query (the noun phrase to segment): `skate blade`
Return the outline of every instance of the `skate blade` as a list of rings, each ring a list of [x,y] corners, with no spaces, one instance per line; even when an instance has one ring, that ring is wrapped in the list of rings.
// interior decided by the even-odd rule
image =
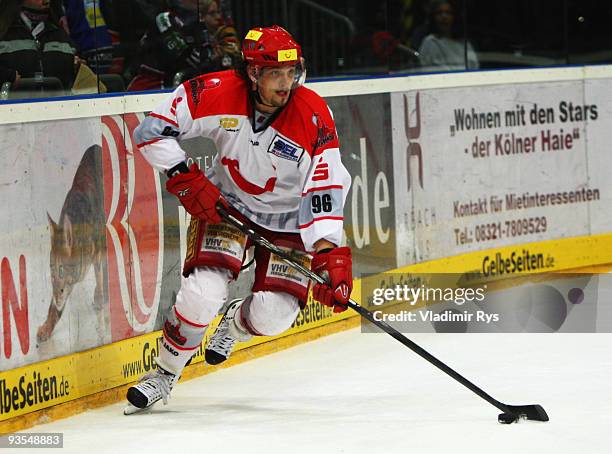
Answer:
[[[123,414],[127,416],[135,414],[142,413],[150,412],[154,404],[144,408],[140,408],[128,403],[128,405],[124,408],[123,413]]]

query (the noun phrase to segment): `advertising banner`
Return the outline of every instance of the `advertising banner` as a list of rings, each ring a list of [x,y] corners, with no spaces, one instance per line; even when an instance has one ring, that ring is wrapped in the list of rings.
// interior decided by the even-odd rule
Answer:
[[[611,182],[602,169],[608,167],[606,136],[612,107],[606,104],[607,81],[572,81],[567,82],[523,84],[425,90],[391,94],[397,236],[403,239],[397,242],[398,263],[403,265],[508,245],[610,232],[612,224]],[[490,261],[488,274],[539,269],[546,272],[551,263],[534,259],[526,246],[515,258]]]
[[[2,145],[0,156],[6,164],[0,176],[2,192],[0,236],[2,307],[2,341],[0,345],[0,370],[6,370],[23,364],[96,346],[111,341],[109,319],[101,309],[106,303],[106,267],[102,181],[102,155],[100,118],[25,124],[3,125],[1,129]]]
[[[133,131],[143,118],[143,113],[81,119],[2,126],[2,159],[16,162],[2,173],[1,240],[2,336],[0,370],[7,370],[23,365],[95,347],[153,331],[161,326],[160,310],[172,304],[179,281],[180,232],[175,200],[162,189],[159,175],[136,150],[132,137]],[[165,219],[164,211],[173,214],[173,218]],[[172,210],[164,209],[164,205],[174,206]]]
[[[352,249],[354,260],[354,270],[356,274],[382,271],[396,267],[396,248],[393,156],[390,131],[391,117],[388,94],[334,97],[326,99],[333,112],[339,137],[342,161],[352,177],[352,185],[346,201],[344,214],[345,218],[344,226],[348,244]]]
[[[590,186],[608,189],[600,193],[600,202],[590,208],[589,212],[590,224],[590,235],[612,232],[612,191],[608,190],[612,187],[612,180],[610,173],[612,162],[610,131],[610,124],[612,124],[612,96],[612,79],[599,79],[595,80],[585,80],[584,85],[584,105],[597,105],[597,120],[587,120],[586,127],[586,138],[588,151],[587,158],[587,168]],[[612,249],[608,254],[612,256]]]

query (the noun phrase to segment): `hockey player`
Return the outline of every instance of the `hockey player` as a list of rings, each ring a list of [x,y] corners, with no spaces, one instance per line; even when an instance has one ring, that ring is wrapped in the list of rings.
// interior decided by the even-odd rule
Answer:
[[[343,228],[343,207],[351,179],[341,161],[337,134],[331,112],[322,97],[302,86],[306,73],[301,48],[287,31],[278,26],[250,29],[243,42],[244,68],[199,76],[180,85],[167,100],[146,117],[135,133],[136,142],[147,161],[168,176],[166,189],[176,195],[192,218],[188,235],[188,247],[180,290],[163,326],[162,346],[155,371],[145,376],[128,390],[127,398],[134,407],[145,408],[162,399],[165,403],[184,366],[201,343],[209,324],[224,306],[228,308],[206,347],[205,358],[209,364],[218,364],[228,358],[236,341],[245,341],[254,336],[274,336],[288,329],[306,302],[309,288],[308,280],[287,267],[273,266],[281,260],[257,245],[255,249],[256,268],[252,294],[243,300],[227,302],[229,282],[238,276],[245,253],[252,243],[241,231],[222,220],[216,208],[219,203],[276,245],[291,251],[297,260],[328,279],[328,285],[314,285],[314,299],[339,311],[345,310],[352,287],[352,259],[349,247],[340,247]],[[178,141],[197,136],[209,137],[215,142],[218,154],[205,176],[194,163],[189,169]]]

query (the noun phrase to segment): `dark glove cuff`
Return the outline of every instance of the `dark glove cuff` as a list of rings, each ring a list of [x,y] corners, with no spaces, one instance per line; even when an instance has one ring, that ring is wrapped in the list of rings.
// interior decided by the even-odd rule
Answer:
[[[165,172],[169,179],[175,176],[180,173],[189,173],[189,169],[186,163],[182,162],[165,171]]]

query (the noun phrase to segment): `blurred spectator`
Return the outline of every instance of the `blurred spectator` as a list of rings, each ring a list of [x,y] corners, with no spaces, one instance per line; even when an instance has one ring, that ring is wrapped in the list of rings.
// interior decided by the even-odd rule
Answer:
[[[225,25],[230,26],[235,26],[233,19],[232,11],[231,6],[231,0],[218,0],[219,9],[220,9]]]
[[[368,9],[364,15],[365,21],[361,26],[362,32],[357,34],[352,44],[352,57],[357,66],[366,67],[370,71],[379,72],[382,68],[383,72],[413,67],[415,64],[416,52],[408,46],[402,43],[397,35],[399,20],[390,21],[390,15],[397,15],[396,9],[399,8],[395,2],[385,0],[378,3],[365,5]]]
[[[116,52],[113,50],[119,45],[119,36],[117,31],[111,29],[112,25],[111,2],[104,0],[62,0],[70,36],[77,46],[79,55],[86,60],[89,67],[97,74],[113,73],[118,74],[123,71],[123,59],[115,56]]]
[[[225,9],[227,16],[224,16],[219,3],[217,0],[212,0],[204,1],[200,0],[200,5],[199,18],[201,23],[205,24],[208,33],[211,37],[212,55],[212,70],[221,70],[236,67],[242,57],[240,46],[240,42],[235,29],[232,25],[233,21],[231,17],[232,16],[228,5]]]
[[[239,42],[234,28],[224,24],[218,2],[214,0],[168,0],[169,9],[157,15],[154,25],[143,38],[141,43],[142,63],[137,74],[128,87],[128,91],[152,90],[173,87],[187,79],[203,73],[235,67],[241,57]]]
[[[452,4],[447,0],[433,0],[430,5],[430,15],[429,19],[430,33],[424,38],[419,50],[421,67],[433,67],[437,70],[450,70],[479,69],[479,64],[476,54],[470,42],[462,38],[458,30],[458,25]],[[467,47],[467,67],[466,64],[466,45]]]
[[[9,82],[18,87],[21,78],[30,78],[41,79],[45,77],[57,77],[61,82],[65,90],[71,88],[80,62],[76,57],[75,47],[60,24],[54,12],[50,7],[50,0],[3,0],[0,4],[0,83]]]
[[[405,12],[410,14],[412,21],[409,28],[405,28],[402,30],[405,41],[410,43],[413,48],[418,49],[420,48],[425,37],[430,33],[431,27],[430,20],[431,16],[430,9],[431,7],[430,0],[417,0],[412,6],[411,10]],[[411,0],[404,0],[411,2]]]
[[[131,81],[138,70],[142,61],[141,48],[141,41],[146,32],[154,26],[157,15],[166,10],[166,0],[104,0],[106,7],[103,13],[110,29],[118,33],[118,45],[113,48],[115,58],[123,59],[123,76],[126,81]]]

